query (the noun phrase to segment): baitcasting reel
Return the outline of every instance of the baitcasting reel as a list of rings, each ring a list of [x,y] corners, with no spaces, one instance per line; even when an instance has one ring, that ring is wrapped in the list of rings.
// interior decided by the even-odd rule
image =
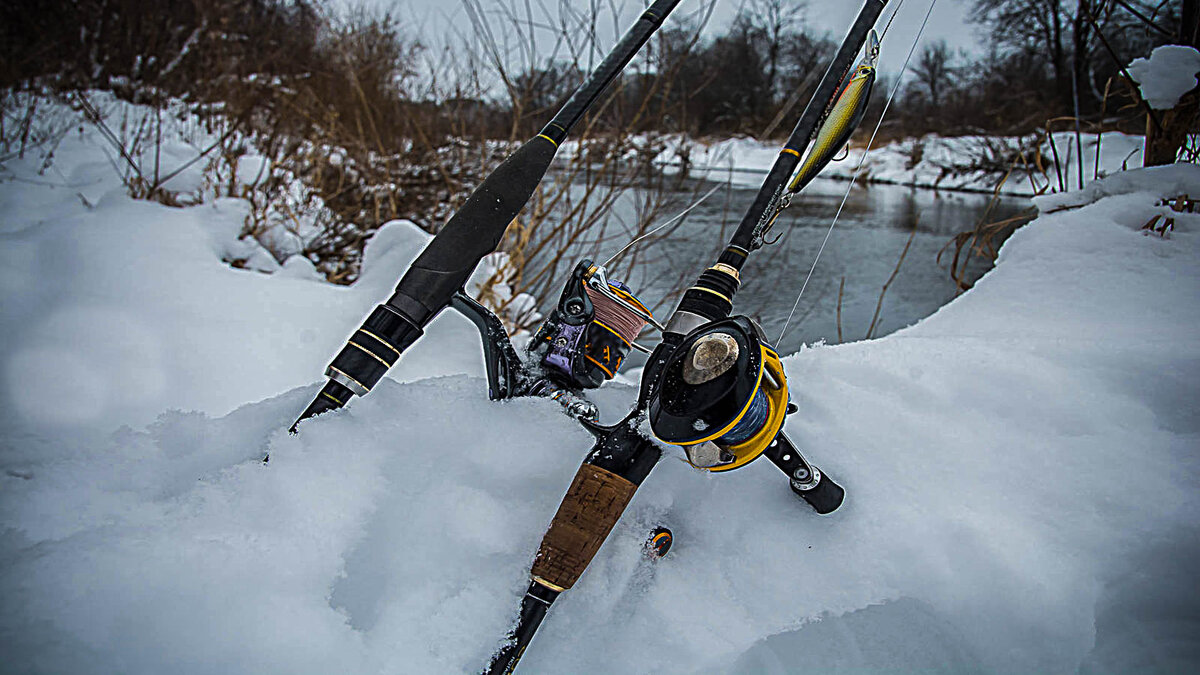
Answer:
[[[778,355],[767,342],[758,325],[746,316],[734,316],[702,325],[687,335],[664,365],[659,386],[650,398],[648,407],[650,426],[658,440],[682,447],[690,464],[713,473],[738,469],[764,454],[789,475],[791,488],[821,513],[829,513],[840,505],[845,492],[804,459],[782,432],[785,415],[797,411],[790,401],[786,376]]]

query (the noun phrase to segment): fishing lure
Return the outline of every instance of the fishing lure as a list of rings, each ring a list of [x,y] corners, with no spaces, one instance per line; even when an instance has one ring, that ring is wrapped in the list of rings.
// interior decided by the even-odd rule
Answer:
[[[881,41],[873,29],[868,37],[865,55],[855,69],[846,77],[832,106],[818,131],[808,152],[787,188],[787,192],[795,194],[805,188],[847,143],[864,116],[876,78],[876,69]]]

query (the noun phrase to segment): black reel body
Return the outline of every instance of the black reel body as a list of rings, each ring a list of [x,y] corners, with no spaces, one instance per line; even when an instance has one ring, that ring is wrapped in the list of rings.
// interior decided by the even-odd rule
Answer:
[[[633,346],[633,341],[646,323],[633,309],[650,314],[624,283],[606,278],[604,271],[589,260],[583,260],[577,265],[549,319],[538,329],[529,349],[540,356],[540,364],[546,376],[557,384],[570,389],[593,389],[613,378]]]
[[[725,471],[744,466],[763,453],[779,432],[789,408],[787,382],[778,356],[765,340],[756,324],[746,316],[736,316],[705,324],[687,335],[664,366],[659,387],[650,399],[648,408],[650,424],[655,436],[667,443],[683,447],[693,466],[711,471]]]

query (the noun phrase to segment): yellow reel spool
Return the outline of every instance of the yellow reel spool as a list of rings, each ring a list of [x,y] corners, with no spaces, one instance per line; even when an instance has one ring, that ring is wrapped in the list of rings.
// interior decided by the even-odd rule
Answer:
[[[763,370],[760,374],[752,399],[762,388],[768,400],[769,410],[766,422],[759,431],[749,439],[736,445],[720,447],[735,456],[734,462],[708,467],[697,467],[713,472],[729,471],[745,465],[759,457],[774,439],[783,425],[789,398],[787,381],[780,358],[773,350],[761,345]],[[771,381],[764,382],[764,373],[769,374],[778,387],[774,387]],[[741,416],[731,424],[729,429],[743,417],[751,406],[747,405]]]

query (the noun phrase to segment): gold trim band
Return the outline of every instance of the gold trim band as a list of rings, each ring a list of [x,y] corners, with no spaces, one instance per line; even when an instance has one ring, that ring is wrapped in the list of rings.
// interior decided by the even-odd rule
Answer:
[[[401,352],[393,347],[391,344],[378,336],[360,327],[357,332],[361,332],[378,341],[397,355],[397,357],[401,356]]]
[[[534,575],[532,577],[532,581],[549,589],[558,592],[562,592],[566,590],[565,588],[552,583],[538,576]]]
[[[359,349],[373,358],[389,369],[392,365],[380,357],[363,346],[358,344],[351,340],[347,343]]]
[[[697,286],[693,286],[687,290],[697,290],[709,293],[714,295],[722,299],[731,304],[733,304],[730,298],[716,291],[706,288]]]
[[[740,275],[737,269],[729,265],[722,263],[718,263],[709,268],[717,271],[722,272],[732,277],[740,282]]]

